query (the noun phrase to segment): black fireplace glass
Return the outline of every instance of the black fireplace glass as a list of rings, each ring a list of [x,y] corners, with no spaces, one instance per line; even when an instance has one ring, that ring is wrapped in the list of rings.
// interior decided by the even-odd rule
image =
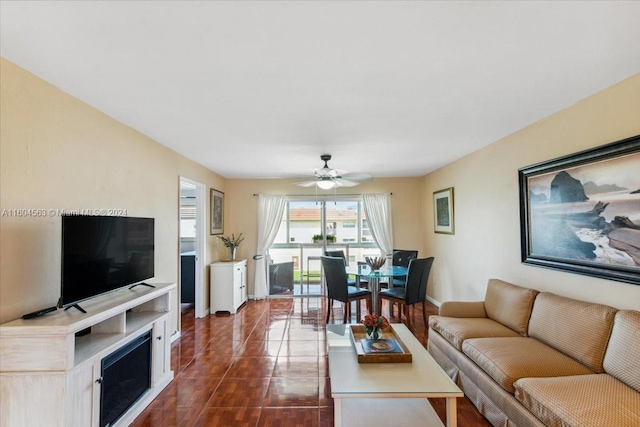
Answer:
[[[116,421],[150,388],[151,380],[151,330],[106,357],[102,361],[102,378],[100,412],[100,427],[108,427]]]

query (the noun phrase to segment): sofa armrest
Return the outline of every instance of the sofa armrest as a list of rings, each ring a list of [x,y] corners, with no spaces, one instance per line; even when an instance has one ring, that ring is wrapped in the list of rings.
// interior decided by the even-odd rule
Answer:
[[[485,309],[484,302],[482,301],[474,301],[470,302],[462,301],[447,301],[442,303],[439,309],[439,315],[445,317],[468,318],[486,318],[487,316]]]

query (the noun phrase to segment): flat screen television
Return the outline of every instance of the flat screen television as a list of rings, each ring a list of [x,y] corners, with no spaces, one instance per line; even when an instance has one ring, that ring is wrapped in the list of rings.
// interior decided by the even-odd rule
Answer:
[[[62,217],[62,261],[61,296],[58,306],[63,307],[75,306],[81,309],[76,303],[87,299],[125,286],[137,284],[154,276],[154,218],[68,215]]]

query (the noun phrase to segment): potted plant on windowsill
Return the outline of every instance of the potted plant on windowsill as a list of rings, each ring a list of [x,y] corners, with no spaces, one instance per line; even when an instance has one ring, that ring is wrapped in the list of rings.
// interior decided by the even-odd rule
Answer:
[[[321,234],[316,234],[312,236],[312,240],[314,244],[322,243],[324,238],[325,237]],[[326,235],[327,244],[328,243],[335,243],[336,237],[335,235]]]

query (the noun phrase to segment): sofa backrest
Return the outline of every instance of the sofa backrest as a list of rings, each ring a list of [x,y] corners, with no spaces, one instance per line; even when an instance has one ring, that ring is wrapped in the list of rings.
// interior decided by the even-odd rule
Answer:
[[[617,310],[606,305],[590,303],[559,296],[551,293],[542,292],[536,298],[530,319],[528,332],[529,336],[537,339],[573,358],[598,373],[604,372],[603,365],[604,355],[613,325],[613,321]]]
[[[515,331],[524,336],[527,334],[527,328],[534,301],[538,292],[532,289],[524,288],[496,279],[490,279],[488,285],[484,301],[487,317]]]
[[[628,310],[621,310],[616,313],[609,343],[605,354],[603,366],[606,372],[631,387],[640,393],[640,312]]]

